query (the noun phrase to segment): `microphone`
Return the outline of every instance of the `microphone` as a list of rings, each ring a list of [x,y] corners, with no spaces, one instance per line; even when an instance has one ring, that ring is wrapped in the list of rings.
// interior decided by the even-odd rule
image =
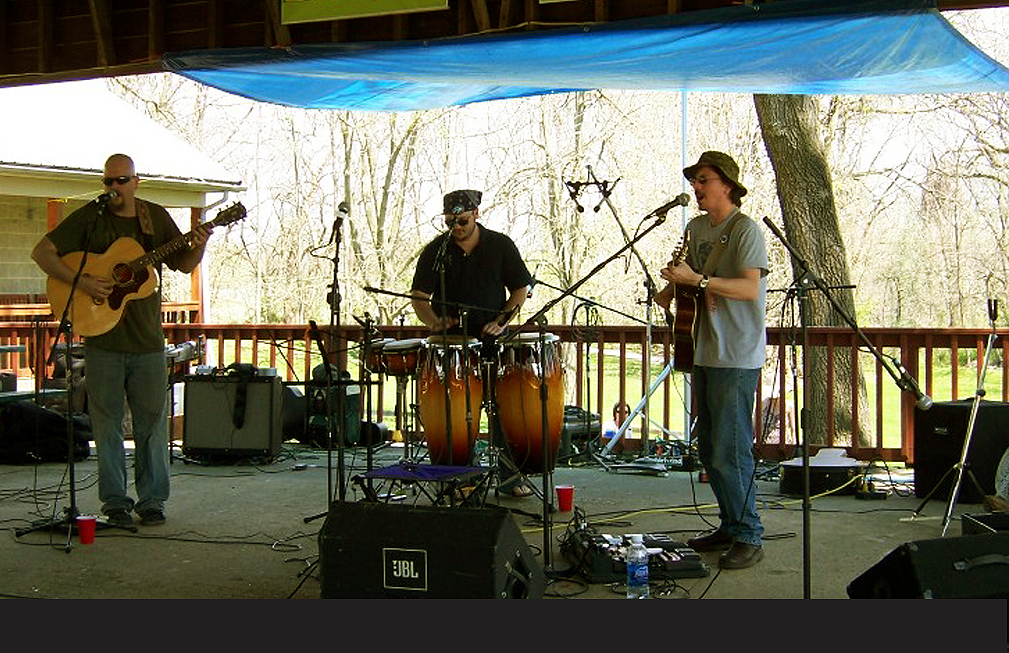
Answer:
[[[916,381],[895,357],[891,357],[891,361],[900,374],[900,379],[899,384],[902,389],[912,393],[916,399],[916,406],[923,411],[930,409],[933,404],[933,400],[921,390]]]
[[[535,287],[539,282],[536,276],[540,267],[541,263],[537,263],[537,267],[532,276],[532,280],[528,287],[528,290],[526,300],[533,298],[533,291]]]
[[[671,201],[654,210],[650,215],[659,216],[664,216],[669,210],[678,206],[685,206],[689,204],[690,200],[690,196],[686,193],[682,193]]]
[[[334,241],[341,228],[343,220],[349,217],[349,207],[345,202],[340,201],[337,208],[338,211],[336,219],[334,221],[333,229],[329,240],[327,244],[332,244]]]
[[[95,203],[100,204],[104,204],[113,199],[119,195],[116,190],[110,190],[98,196],[94,201]]]

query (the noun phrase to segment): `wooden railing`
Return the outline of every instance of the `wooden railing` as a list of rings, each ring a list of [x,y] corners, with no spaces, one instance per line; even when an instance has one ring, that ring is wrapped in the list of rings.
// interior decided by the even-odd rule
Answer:
[[[620,399],[634,408],[656,382],[657,386],[649,399],[651,426],[642,419],[642,439],[682,438],[687,418],[685,376],[674,372],[657,382],[672,355],[668,330],[653,329],[649,371],[641,365],[642,347],[648,335],[641,326],[600,326],[587,333],[580,327],[554,325],[546,328],[560,337],[566,360],[566,402],[609,418],[610,407]],[[203,343],[205,364],[221,369],[235,362],[275,368],[283,379],[293,385],[312,378],[312,370],[323,362],[317,342],[321,341],[331,360],[359,379],[358,348],[363,330],[357,325],[341,327],[342,339],[333,338],[329,326],[320,326],[317,339],[306,325],[264,325],[165,323],[168,344],[196,341]],[[860,460],[875,459],[913,463],[915,397],[897,389],[893,379],[856,334],[843,327],[813,327],[805,334],[811,347],[822,347],[830,354],[844,352],[862,368],[872,413],[869,419],[873,441],[868,445],[839,441],[828,418],[827,438],[821,446],[846,448],[850,456]],[[975,395],[977,374],[965,379],[961,358],[969,359],[972,372],[980,373],[990,329],[877,329],[862,330],[876,350],[897,358],[921,386],[922,390],[937,402],[961,399]],[[792,411],[797,402],[790,386],[793,377],[801,380],[802,342],[792,330],[768,328],[768,360],[759,389],[754,418],[756,425],[767,424],[767,412],[774,412],[773,429],[757,429],[756,451],[767,460],[791,459],[799,436]],[[25,344],[25,353],[8,355],[0,367],[14,371],[20,379],[47,376],[52,370],[45,365],[57,333],[55,323],[0,322],[0,344]],[[1003,362],[1009,353],[1008,331],[1000,329],[987,386],[1000,385],[1000,392],[988,392],[986,400],[1009,401],[1009,370]],[[391,408],[386,391],[391,381],[375,375],[369,419],[383,420]],[[829,416],[845,401],[857,420],[858,408],[857,394],[841,398],[828,383],[826,404]],[[426,337],[426,331],[416,327],[378,327],[381,336],[399,340]],[[949,396],[935,396],[933,381],[941,371],[950,378]],[[890,433],[884,427],[888,422],[895,425]]]
[[[24,322],[41,321],[45,322],[55,319],[50,306],[44,294],[0,294],[0,322]],[[201,318],[200,314],[199,303],[194,301],[187,302],[165,302],[162,307],[162,320],[167,323],[188,323],[199,322]]]

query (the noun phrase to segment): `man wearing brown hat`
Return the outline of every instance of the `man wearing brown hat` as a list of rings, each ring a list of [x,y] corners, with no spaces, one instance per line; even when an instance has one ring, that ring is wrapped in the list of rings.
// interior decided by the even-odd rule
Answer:
[[[766,280],[769,266],[763,234],[756,222],[740,212],[741,199],[748,191],[739,181],[739,167],[729,155],[715,151],[703,152],[696,164],[683,169],[702,214],[687,223],[687,259],[677,266],[673,261],[659,273],[669,284],[654,298],[659,305],[668,308],[679,284],[696,292],[692,388],[696,409],[695,434],[700,461],[709,475],[711,487],[718,501],[720,523],[717,529],[687,541],[697,551],[727,550],[718,559],[722,569],[741,569],[757,563],[763,558],[762,539],[763,529],[755,501],[752,412],[766,345],[765,314]]]

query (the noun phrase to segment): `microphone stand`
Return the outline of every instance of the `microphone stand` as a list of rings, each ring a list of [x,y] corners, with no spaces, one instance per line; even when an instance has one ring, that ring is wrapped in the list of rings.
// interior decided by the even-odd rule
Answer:
[[[67,539],[63,549],[68,554],[72,549],[71,541],[77,519],[80,515],[76,497],[75,460],[75,430],[74,421],[75,407],[72,348],[73,333],[71,315],[78,285],[86,267],[91,239],[99,217],[107,211],[107,202],[114,194],[105,193],[95,200],[100,206],[98,214],[88,227],[82,251],[82,257],[70,286],[67,302],[62,313],[57,330],[57,338],[45,366],[51,365],[61,333],[66,346],[63,356],[66,377],[67,427],[66,431],[68,464],[68,477],[70,505],[64,509],[63,519],[45,520],[14,531],[16,536],[39,530],[56,528],[62,526],[67,526]],[[105,522],[97,522],[96,529],[114,527],[137,532],[136,526],[118,526]]]
[[[348,382],[341,378],[334,382],[329,354],[334,348],[327,348],[323,342],[316,323],[310,319],[310,333],[315,341],[323,362],[325,373],[325,382],[324,386],[327,433],[327,512],[303,518],[305,523],[327,515],[329,505],[335,501],[332,483],[332,460],[333,420],[332,391],[334,387],[339,387],[339,395],[336,402],[339,419],[336,429],[337,453],[338,497],[342,503],[346,495],[345,478],[344,443],[345,404],[344,396]],[[340,341],[340,316],[342,299],[339,283],[340,249],[342,241],[342,228],[344,216],[347,212],[347,204],[340,202],[330,241],[335,241],[333,261],[333,275],[328,298],[330,309],[330,326],[328,337],[331,344],[333,337]]]
[[[950,494],[942,524],[940,536],[945,537],[951,519],[952,513],[957,502],[963,478],[964,471],[967,466],[966,461],[975,427],[981,400],[986,393],[984,386],[984,381],[994,341],[997,337],[996,328],[996,322],[998,311],[998,300],[988,299],[988,311],[991,330],[988,336],[983,364],[980,371],[966,431],[960,457],[957,463],[945,472],[915,511],[914,516],[918,515],[933,495],[939,488],[951,472],[956,471],[956,478]],[[980,494],[984,494],[983,490],[971,471],[967,470]]]
[[[651,348],[653,343],[652,324],[653,298],[656,292],[656,286],[645,262],[636,248],[631,245],[630,251],[638,261],[644,274],[646,317],[645,316],[646,339],[642,354],[642,365],[648,377],[651,378]],[[626,243],[630,241],[630,237],[610,199],[610,187],[607,182],[599,182],[592,169],[591,165],[586,165],[589,177],[593,183],[601,185],[604,190],[603,199],[617,223]],[[652,393],[648,392],[644,397],[643,410],[644,416],[641,437],[642,454],[648,455],[647,449],[648,427],[650,422],[649,401]],[[637,414],[637,411],[627,416],[625,422],[629,424]]]
[[[450,381],[449,375],[451,360],[450,349],[448,345],[448,338],[447,307],[443,306],[442,325],[442,336],[444,345],[442,355],[442,370],[445,377],[443,386],[444,400],[446,443],[448,454],[448,465],[455,465],[453,444]],[[447,296],[446,289],[447,248],[452,236],[453,229],[457,222],[457,218],[452,218],[440,241],[439,249],[433,266],[439,277],[440,298],[444,300]],[[463,338],[467,337],[465,325],[461,325],[463,329]],[[468,388],[468,378],[464,380]],[[460,464],[468,464],[467,460]]]
[[[654,217],[655,221],[613,254],[598,264],[583,277],[556,297],[546,303],[517,329],[505,335],[500,342],[504,344],[517,337],[517,334],[534,323],[542,330],[546,314],[558,303],[565,298],[574,295],[575,291],[612,261],[619,257],[654,229],[666,221],[666,213],[653,211],[644,218]],[[564,575],[568,570],[554,569],[551,561],[552,555],[552,524],[548,517],[550,509],[549,498],[550,494],[546,485],[549,481],[549,465],[545,465],[543,501],[544,529],[543,535],[544,569],[547,575],[556,577]],[[546,443],[548,439],[546,414],[547,392],[543,369],[545,366],[541,360],[541,384],[540,395],[543,418],[542,423],[542,438],[544,455],[547,451]],[[544,351],[543,338],[541,334],[541,352]],[[549,462],[550,458],[544,458]]]
[[[893,363],[884,357],[866,335],[860,329],[855,321],[834,298],[829,287],[811,271],[807,262],[790,243],[785,236],[769,218],[765,217],[763,221],[788,251],[792,259],[794,268],[801,271],[793,283],[800,308],[800,319],[803,343],[802,356],[803,378],[808,381],[809,373],[808,292],[811,287],[818,289],[859,338],[865,346],[878,360],[902,390],[911,390],[901,376],[890,367]],[[803,398],[803,406],[798,418],[799,446],[802,452],[803,520],[803,562],[804,598],[810,598],[811,591],[810,572],[810,514],[811,510],[809,476],[809,452],[807,444],[807,426],[805,402],[808,396],[808,391]]]

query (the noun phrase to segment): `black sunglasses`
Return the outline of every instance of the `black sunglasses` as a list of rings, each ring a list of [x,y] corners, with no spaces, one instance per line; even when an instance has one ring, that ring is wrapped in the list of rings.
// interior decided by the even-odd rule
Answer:
[[[133,176],[122,175],[124,176],[110,177],[103,177],[103,184],[106,186],[111,186],[115,183],[120,185],[124,185],[130,182],[133,178]]]

